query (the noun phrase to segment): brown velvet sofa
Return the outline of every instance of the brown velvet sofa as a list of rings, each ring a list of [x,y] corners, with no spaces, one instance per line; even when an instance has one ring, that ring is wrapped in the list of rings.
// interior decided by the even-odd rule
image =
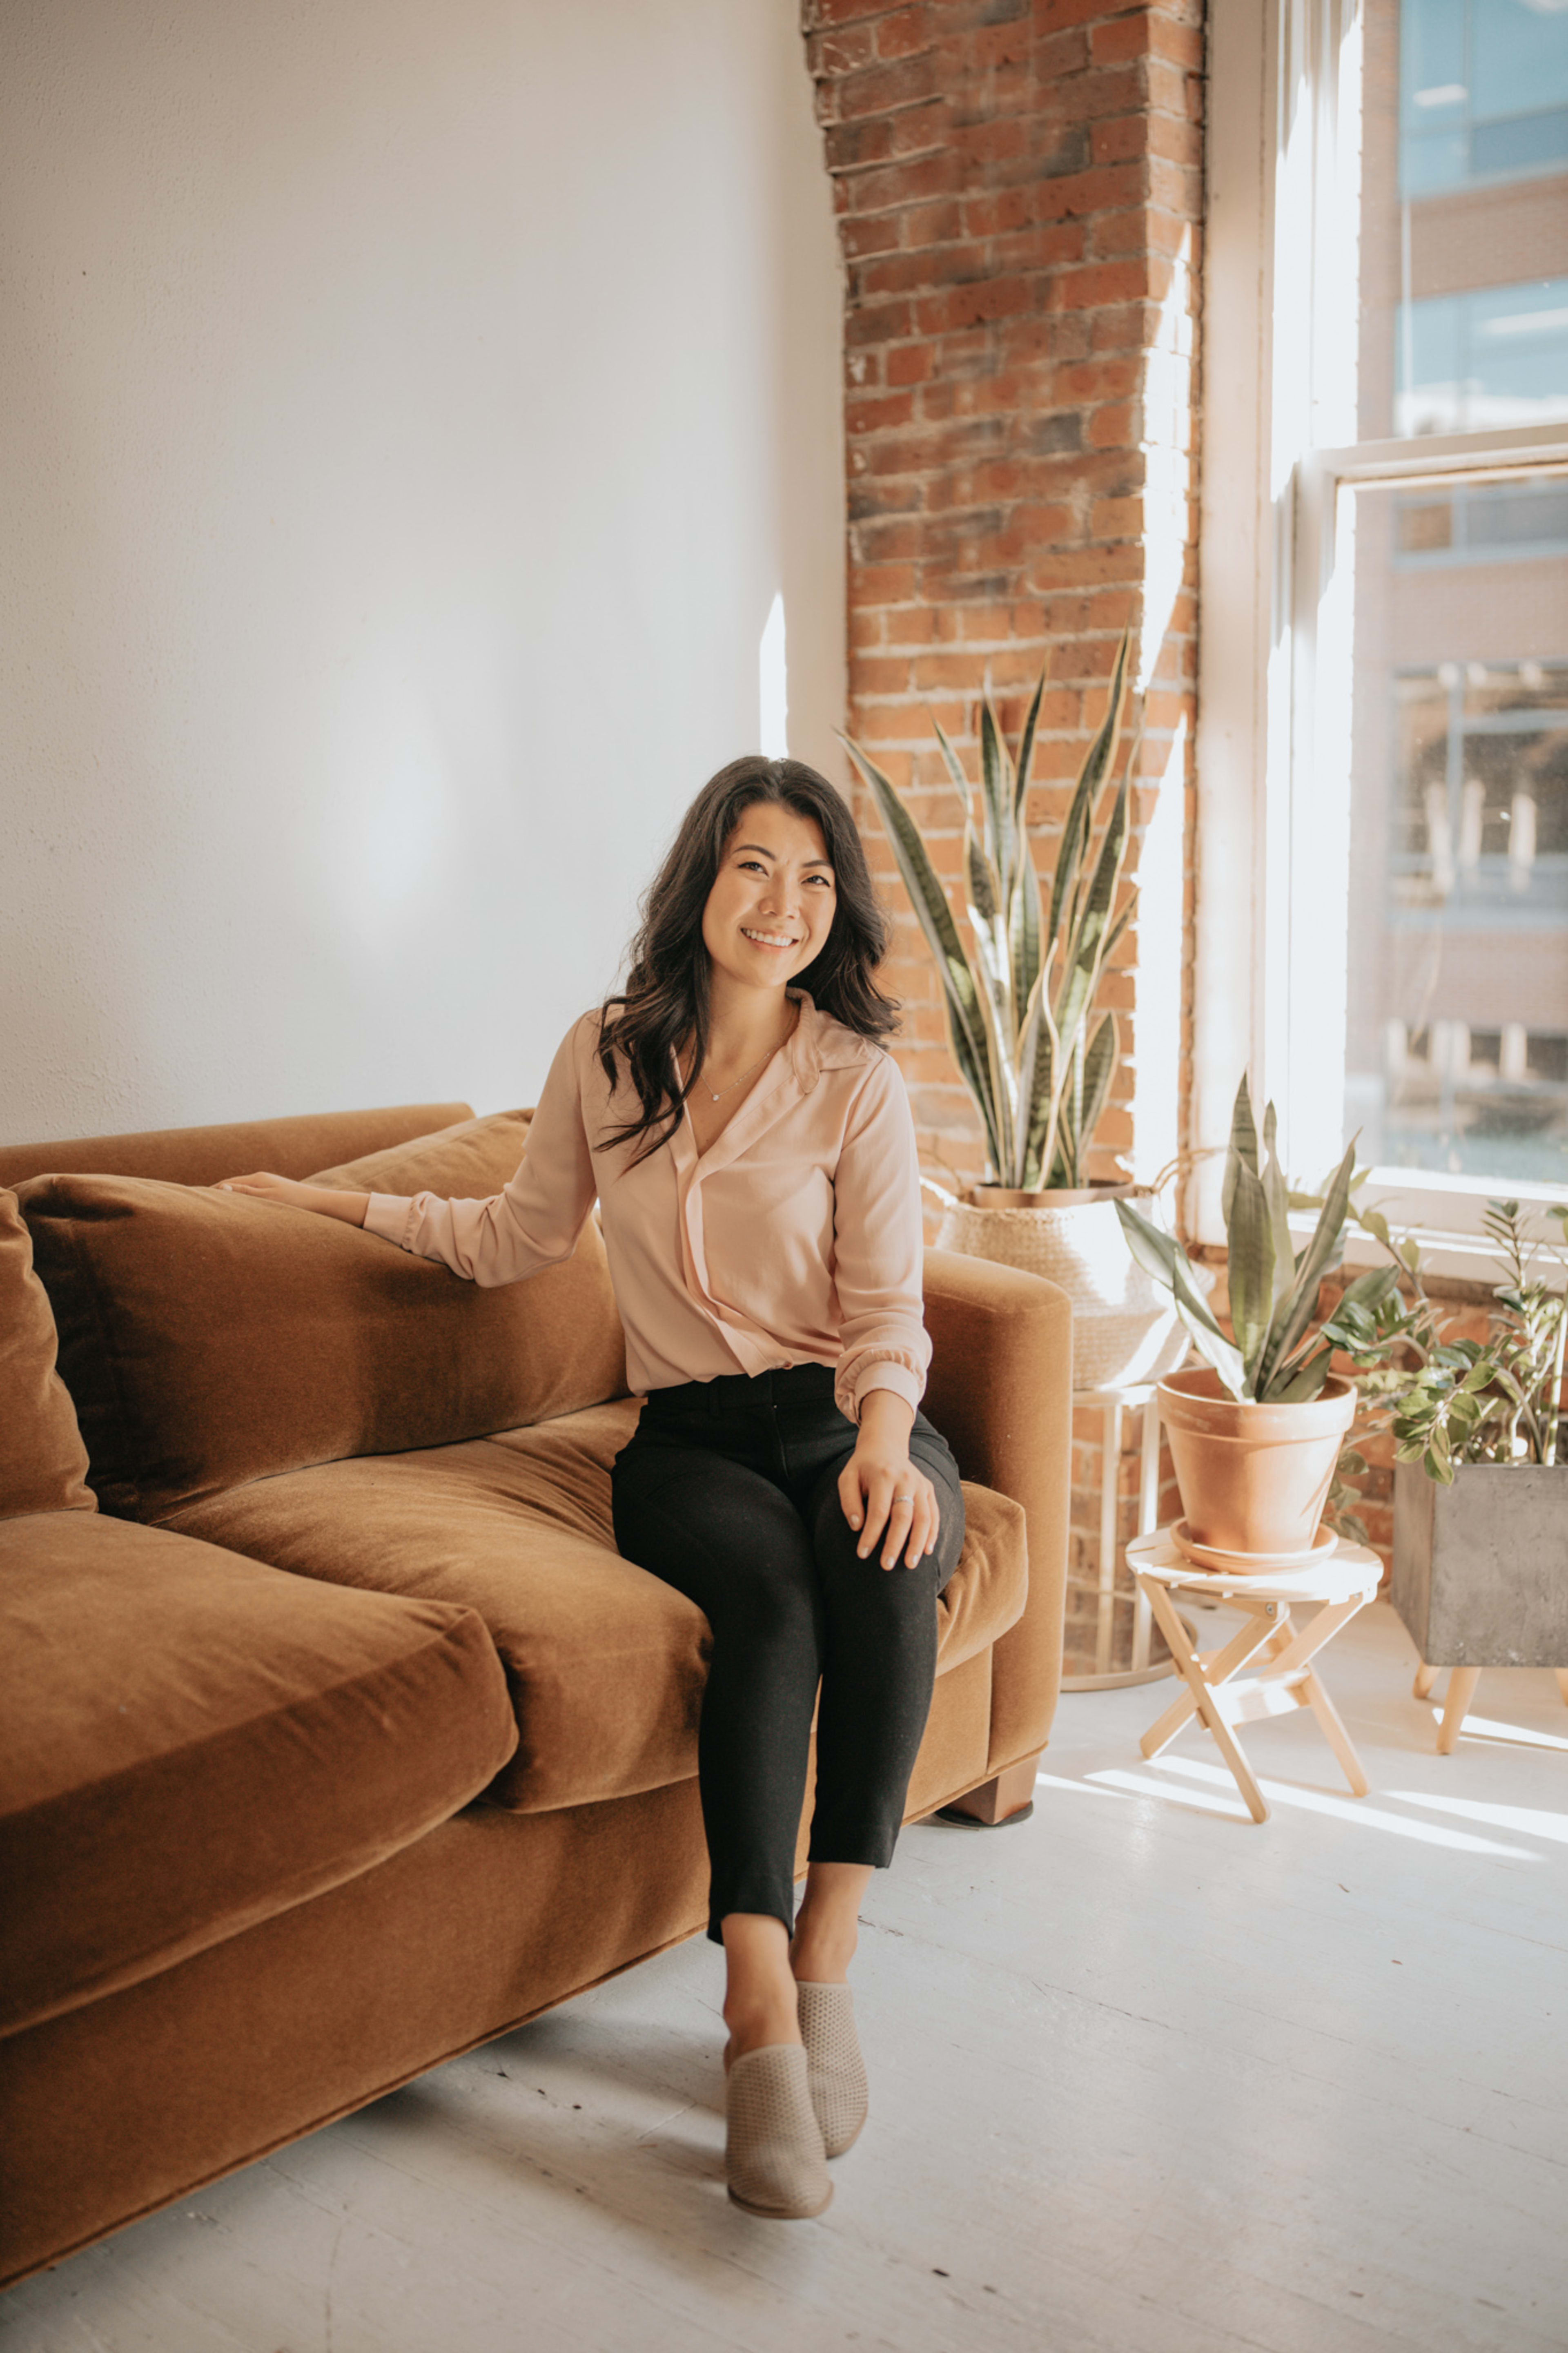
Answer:
[[[592,1220],[571,1263],[507,1291],[479,1292],[353,1229],[212,1189],[219,1177],[258,1166],[363,1187],[483,1195],[506,1181],[526,1142],[526,1112],[479,1120],[456,1103],[1,1150],[0,1301],[0,2284],[16,2280],[699,1930],[707,1874],[694,1772],[707,1622],[684,1598],[614,1553],[607,1470],[637,1418],[599,1235]],[[942,1608],[939,1684],[909,1799],[911,1817],[959,1798],[983,1820],[1025,1803],[1058,1689],[1067,1516],[1071,1316],[1064,1296],[1039,1278],[932,1251],[925,1278],[934,1358],[926,1403],[964,1472],[970,1532]]]

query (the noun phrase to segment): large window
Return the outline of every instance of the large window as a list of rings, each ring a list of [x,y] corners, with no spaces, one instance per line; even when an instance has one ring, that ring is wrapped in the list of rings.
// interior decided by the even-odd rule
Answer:
[[[1261,612],[1247,648],[1252,681],[1235,645],[1208,649],[1200,687],[1200,879],[1208,839],[1229,836],[1210,871],[1252,886],[1246,1025],[1237,1019],[1237,950],[1212,939],[1221,912],[1199,882],[1198,1141],[1210,1142],[1240,1048],[1282,1110],[1290,1160],[1302,1174],[1321,1169],[1353,1134],[1404,1210],[1465,1247],[1489,1191],[1568,1198],[1568,0],[1272,0],[1258,40],[1241,0],[1214,1],[1204,581],[1205,637],[1251,580]],[[1237,384],[1250,333],[1258,398],[1249,487]],[[1262,158],[1249,233],[1244,121],[1250,89]]]

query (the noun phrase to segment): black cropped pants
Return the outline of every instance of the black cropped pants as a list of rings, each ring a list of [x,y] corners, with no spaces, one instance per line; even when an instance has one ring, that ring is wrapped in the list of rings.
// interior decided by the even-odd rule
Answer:
[[[862,1560],[836,1484],[857,1443],[857,1429],[835,1406],[833,1369],[809,1363],[756,1376],[725,1376],[651,1392],[635,1433],[612,1467],[614,1530],[618,1551],[696,1601],[708,1619],[713,1643],[700,1725],[699,1783],[710,1864],[710,1937],[729,1913],[770,1915],[793,1926],[795,1849],[804,1803],[811,1720],[821,1684],[810,1860],[886,1866],[890,1861],[934,1684],[938,1598],[958,1562],[965,1523],[957,1465],[944,1440],[921,1414],[910,1439],[910,1457],[938,1490],[938,1545],[914,1567],[880,1567],[887,1529]]]

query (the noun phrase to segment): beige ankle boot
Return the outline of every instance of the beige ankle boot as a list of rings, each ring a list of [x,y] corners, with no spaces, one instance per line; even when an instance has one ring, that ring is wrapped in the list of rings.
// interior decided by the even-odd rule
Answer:
[[[806,1982],[797,1983],[797,2009],[805,2051],[811,2098],[828,2158],[841,2155],[854,2143],[866,2121],[868,2106],[868,2085],[855,2024],[852,1996],[847,1984]]]
[[[814,2109],[804,2048],[794,2043],[766,2045],[734,2059],[728,2074],[726,2168],[730,2198],[747,2211],[769,2219],[808,2219],[824,2211],[834,2193],[826,2170],[823,2137]]]

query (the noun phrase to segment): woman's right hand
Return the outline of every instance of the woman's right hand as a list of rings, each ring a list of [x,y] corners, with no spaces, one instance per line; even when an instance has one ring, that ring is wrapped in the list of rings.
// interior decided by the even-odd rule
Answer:
[[[280,1206],[292,1207],[363,1227],[368,1208],[370,1194],[342,1191],[282,1177],[269,1172],[260,1172],[220,1181],[216,1189],[225,1189]]]

